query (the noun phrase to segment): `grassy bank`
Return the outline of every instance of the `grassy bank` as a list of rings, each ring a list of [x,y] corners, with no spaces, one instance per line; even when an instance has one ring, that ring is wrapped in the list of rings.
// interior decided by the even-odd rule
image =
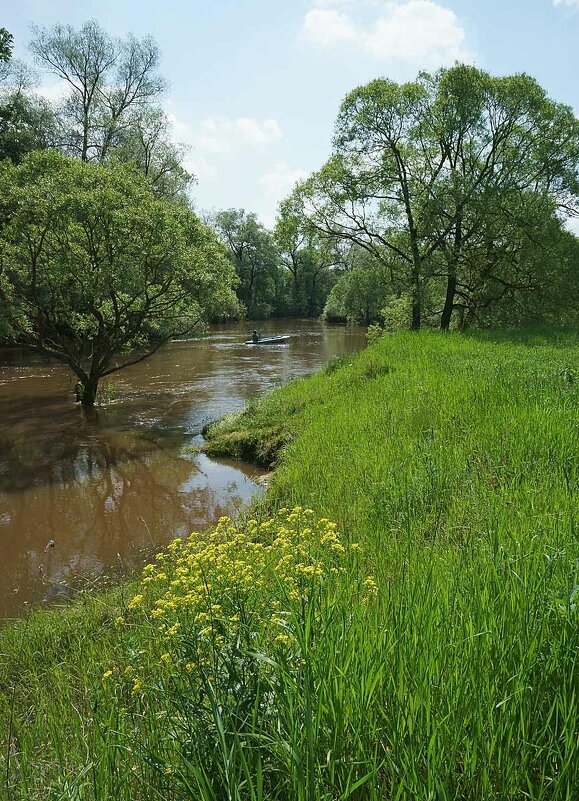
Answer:
[[[5,798],[135,801],[139,799],[321,800],[574,799],[579,785],[579,557],[577,501],[579,478],[579,340],[570,334],[473,337],[403,334],[385,338],[358,356],[333,361],[322,373],[293,383],[251,404],[243,414],[222,421],[210,430],[210,452],[249,456],[278,467],[266,500],[254,519],[235,526],[225,520],[212,539],[176,544],[149,569],[138,589],[90,599],[63,612],[40,614],[0,635],[4,754],[10,753]]]

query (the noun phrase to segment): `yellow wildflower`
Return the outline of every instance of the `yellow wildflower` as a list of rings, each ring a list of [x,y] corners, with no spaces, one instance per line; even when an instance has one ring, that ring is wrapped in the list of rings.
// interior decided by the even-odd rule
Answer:
[[[377,594],[379,589],[373,577],[368,576],[362,584],[373,594]]]
[[[142,594],[138,594],[133,597],[130,601],[127,608],[131,609],[135,608],[143,603],[144,598]]]

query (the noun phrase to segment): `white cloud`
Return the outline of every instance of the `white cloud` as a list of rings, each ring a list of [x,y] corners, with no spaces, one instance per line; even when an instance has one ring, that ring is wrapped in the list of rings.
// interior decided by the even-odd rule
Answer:
[[[411,65],[416,67],[433,68],[459,60],[472,60],[465,44],[465,32],[453,11],[431,0],[398,0],[394,2],[384,2],[379,5],[380,11],[371,21],[358,21],[350,14],[336,9],[330,0],[326,0],[324,9],[318,6],[305,15],[302,34],[307,41],[322,48],[350,45],[376,58],[392,64]]]
[[[188,146],[190,150],[184,161],[185,168],[203,181],[214,178],[219,174],[214,163],[221,158],[226,158],[245,148],[258,149],[280,140],[282,136],[281,127],[275,119],[266,119],[262,121],[244,117],[232,119],[224,116],[214,116],[203,119],[197,126],[193,126],[179,118],[173,111],[167,111],[167,116],[171,124],[174,141]]]
[[[35,93],[50,102],[57,103],[65,99],[66,96],[70,93],[71,89],[70,84],[63,80],[44,86],[38,86],[34,88]]]
[[[277,163],[266,173],[259,178],[258,185],[261,189],[264,195],[264,200],[260,215],[266,225],[273,225],[278,204],[281,200],[289,194],[297,182],[306,178],[309,174],[304,170],[291,168],[286,162],[282,161]]]
[[[579,0],[553,0],[553,5],[558,6],[566,6],[574,8],[579,8]]]
[[[314,9],[305,15],[303,29],[303,35],[310,43],[324,47],[328,47],[345,43],[345,42],[356,43],[363,38],[362,31],[357,28],[349,16],[336,10]]]
[[[277,162],[270,171],[261,176],[258,182],[270,198],[274,198],[280,200],[293,189],[294,185],[299,181],[307,177],[308,173],[300,169],[293,169],[285,162]]]
[[[189,152],[183,159],[183,165],[189,174],[193,175],[196,179],[206,181],[215,177],[219,174],[218,173],[214,166],[209,163],[204,157],[198,154]]]
[[[180,119],[177,115],[168,110],[167,117],[171,125],[172,133],[172,138],[175,142],[186,146],[188,150],[183,160],[183,165],[187,171],[198,179],[205,180],[213,178],[217,175],[217,171],[198,151],[195,144],[195,132],[192,126]]]
[[[245,146],[259,147],[279,140],[283,137],[281,129],[276,119],[266,119],[261,122],[251,118],[242,117],[234,119],[222,116],[212,116],[201,121],[200,131],[195,135],[196,143],[199,148],[207,153],[230,154]]]

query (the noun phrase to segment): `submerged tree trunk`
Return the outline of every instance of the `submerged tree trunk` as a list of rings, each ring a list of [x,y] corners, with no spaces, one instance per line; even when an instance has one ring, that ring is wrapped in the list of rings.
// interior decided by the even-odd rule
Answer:
[[[98,379],[89,379],[80,383],[82,383],[82,392],[80,397],[80,401],[83,406],[94,406],[96,400],[98,387]]]

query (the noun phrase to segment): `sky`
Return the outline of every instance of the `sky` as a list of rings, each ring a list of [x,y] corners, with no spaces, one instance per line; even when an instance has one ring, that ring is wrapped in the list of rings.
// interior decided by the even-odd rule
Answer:
[[[273,225],[278,202],[289,193],[295,182],[321,166],[329,155],[334,121],[342,99],[350,90],[379,76],[398,81],[412,80],[418,71],[465,61],[499,75],[525,72],[535,77],[553,99],[570,105],[579,116],[579,0],[164,0],[0,0],[0,24],[15,36],[14,57],[32,61],[27,48],[32,24],[42,27],[62,23],[77,27],[94,18],[113,36],[152,34],[162,53],[161,71],[170,84],[162,102],[173,124],[174,138],[188,146],[186,165],[198,178],[191,194],[198,212],[234,207],[256,212],[265,225]],[[56,97],[61,89],[49,75],[40,75],[39,85],[47,96]]]

